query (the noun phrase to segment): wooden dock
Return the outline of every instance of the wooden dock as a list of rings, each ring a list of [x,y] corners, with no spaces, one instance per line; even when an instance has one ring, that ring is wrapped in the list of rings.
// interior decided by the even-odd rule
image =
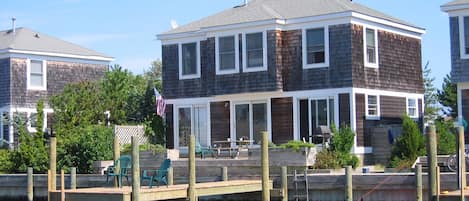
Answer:
[[[262,180],[235,180],[233,181],[223,181],[217,182],[197,183],[195,186],[197,196],[210,196],[227,194],[231,194],[253,192],[258,192],[262,191]],[[131,201],[132,187],[130,186],[126,186],[122,188],[107,188],[103,187],[97,188],[87,188],[71,190],[65,190],[65,200],[70,201]],[[188,198],[188,184],[179,184],[181,185],[163,186],[148,188],[147,186],[140,188],[140,201],[162,200]],[[61,190],[56,191],[51,191],[51,201],[61,201]],[[270,189],[272,189],[272,182],[270,182]]]

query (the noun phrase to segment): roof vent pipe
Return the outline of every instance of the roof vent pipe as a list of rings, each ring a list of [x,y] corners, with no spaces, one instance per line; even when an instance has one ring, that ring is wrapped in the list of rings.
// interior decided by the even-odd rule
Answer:
[[[12,20],[12,32],[14,35],[16,31],[16,27],[15,24],[16,18],[14,17],[10,20]]]

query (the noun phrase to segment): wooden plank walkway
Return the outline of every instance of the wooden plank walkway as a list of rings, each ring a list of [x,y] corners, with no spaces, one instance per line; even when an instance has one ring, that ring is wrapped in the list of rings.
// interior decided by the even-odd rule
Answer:
[[[455,190],[453,191],[448,191],[448,193],[440,193],[440,197],[460,197],[461,195],[461,191],[459,190]],[[465,189],[464,191],[464,195],[466,195],[463,197],[469,197],[469,189]],[[442,192],[444,192],[443,190]]]
[[[112,188],[108,187],[92,188],[87,188],[72,190],[65,190],[65,197],[67,201],[131,201],[132,186],[125,186],[122,188]],[[197,196],[208,196],[240,193],[255,192],[262,191],[262,184],[261,180],[234,180],[232,181],[209,182],[203,183],[197,183],[195,187],[196,188]],[[186,198],[188,197],[188,184],[179,184],[181,185],[164,186],[149,188],[147,186],[141,187],[140,194],[141,201],[162,200]],[[51,191],[51,201],[60,201],[61,191]],[[270,189],[272,189],[272,180],[270,183]]]

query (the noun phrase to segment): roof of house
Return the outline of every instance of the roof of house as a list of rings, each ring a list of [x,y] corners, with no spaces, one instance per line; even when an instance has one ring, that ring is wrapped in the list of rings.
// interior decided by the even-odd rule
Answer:
[[[216,14],[212,15],[191,23],[179,27],[163,33],[163,35],[198,31],[203,28],[251,22],[277,19],[286,20],[314,16],[318,16],[337,13],[350,12],[350,11],[370,16],[415,28],[422,29],[410,23],[398,19],[355,2],[348,0],[251,0],[247,5],[239,6],[225,10]]]
[[[454,0],[452,1],[447,3],[441,6],[452,6],[465,4],[469,4],[469,0]]]
[[[49,53],[67,55],[74,55],[88,57],[96,57],[101,58],[105,60],[110,60],[113,58],[106,55],[83,47],[36,31],[32,30],[28,28],[15,28],[15,33],[11,30],[0,31],[0,50],[12,50],[25,51],[45,53]]]

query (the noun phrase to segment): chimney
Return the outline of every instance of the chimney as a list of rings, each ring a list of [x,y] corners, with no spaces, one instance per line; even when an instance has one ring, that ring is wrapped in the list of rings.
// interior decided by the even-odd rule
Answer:
[[[12,32],[14,35],[16,31],[16,27],[15,24],[16,18],[14,17],[10,20],[12,20]]]

